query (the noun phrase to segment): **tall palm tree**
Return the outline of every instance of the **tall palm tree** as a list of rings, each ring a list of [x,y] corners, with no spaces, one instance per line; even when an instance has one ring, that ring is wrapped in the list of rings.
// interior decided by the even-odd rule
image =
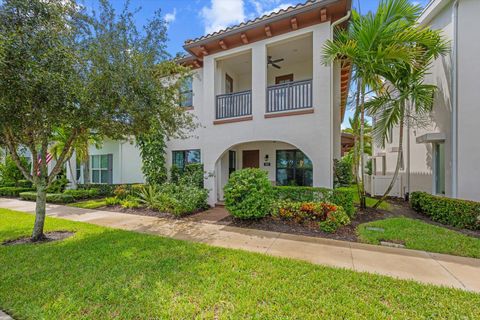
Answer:
[[[412,44],[412,48],[420,53],[409,63],[402,63],[379,70],[385,83],[384,90],[376,97],[367,103],[367,108],[376,118],[376,124],[373,132],[376,142],[384,147],[386,141],[390,139],[390,135],[397,126],[399,131],[398,152],[397,161],[393,177],[383,196],[374,206],[375,209],[390,193],[398,176],[403,157],[404,126],[406,121],[413,125],[417,117],[423,118],[433,109],[434,94],[437,89],[435,85],[424,84],[423,79],[429,70],[434,59],[448,52],[448,43],[442,37],[438,31],[434,31],[426,28],[416,27],[420,35],[419,40]]]
[[[354,72],[354,78],[358,84],[359,94],[355,111],[359,113],[360,121],[359,151],[360,155],[360,180],[358,184],[360,196],[360,208],[366,208],[365,193],[363,180],[364,176],[364,163],[363,159],[364,147],[365,95],[367,89],[380,90],[380,78],[378,70],[397,63],[409,63],[417,53],[408,45],[415,37],[415,33],[408,30],[408,26],[413,25],[421,12],[421,7],[411,5],[408,0],[381,0],[375,14],[370,12],[363,16],[354,10],[352,12],[352,17],[348,28],[344,30],[335,30],[335,38],[326,42],[323,51],[324,64],[328,64],[335,60],[339,60],[345,63],[352,63]]]

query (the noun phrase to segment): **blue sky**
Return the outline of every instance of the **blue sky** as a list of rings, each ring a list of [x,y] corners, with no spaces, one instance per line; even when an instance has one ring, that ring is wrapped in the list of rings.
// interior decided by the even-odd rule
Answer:
[[[168,50],[170,54],[174,55],[179,52],[184,52],[182,47],[185,40],[195,38],[211,32],[225,28],[279,9],[294,5],[300,2],[304,2],[307,0],[130,0],[130,5],[131,9],[140,9],[136,15],[136,21],[139,28],[141,28],[157,9],[161,9],[162,15],[168,23]],[[352,0],[353,7],[365,13],[371,10],[374,11],[379,1],[377,0]],[[123,0],[110,0],[117,10],[121,10],[126,2]],[[97,2],[96,0],[79,0],[89,7],[95,7]],[[424,6],[429,0],[410,0],[414,3],[419,4]],[[352,112],[347,111],[345,122]]]

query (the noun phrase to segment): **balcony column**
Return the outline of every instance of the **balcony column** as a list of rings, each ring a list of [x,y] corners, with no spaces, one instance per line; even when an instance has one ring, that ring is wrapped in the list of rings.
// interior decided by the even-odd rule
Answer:
[[[313,106],[315,109],[315,116],[317,120],[317,124],[321,131],[319,135],[313,139],[317,147],[313,149],[323,150],[318,155],[317,162],[314,166],[314,185],[318,186],[329,187],[333,187],[333,119],[331,95],[331,65],[325,66],[322,62],[322,49],[325,42],[329,37],[330,31],[330,23],[322,23],[313,32],[313,65],[312,90]]]
[[[267,54],[266,45],[259,43],[253,44],[252,53],[252,113],[254,120],[259,120],[263,118],[265,113],[266,107],[266,99],[267,77],[267,69],[266,58]]]

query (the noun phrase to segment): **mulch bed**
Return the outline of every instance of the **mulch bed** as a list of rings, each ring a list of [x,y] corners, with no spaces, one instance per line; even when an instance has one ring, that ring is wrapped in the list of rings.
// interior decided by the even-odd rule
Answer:
[[[392,207],[391,211],[369,208],[364,210],[357,211],[356,215],[349,225],[340,228],[333,234],[321,231],[316,223],[299,224],[293,221],[287,221],[268,216],[264,218],[256,220],[242,220],[229,216],[217,222],[219,224],[234,226],[238,227],[293,234],[341,240],[357,242],[358,240],[356,230],[358,225],[369,222],[389,218],[403,216],[413,219],[418,219],[430,224],[440,226],[446,228],[471,236],[480,238],[480,231],[460,229],[438,223],[431,220],[426,216],[420,214],[410,208],[407,202],[400,200],[389,201]]]
[[[333,234],[319,230],[318,224],[314,222],[302,224],[291,221],[283,220],[269,216],[256,220],[243,220],[235,218],[231,216],[221,220],[217,223],[225,225],[269,231],[301,235],[350,241],[357,241],[356,227],[360,224],[376,220],[384,219],[391,216],[390,212],[379,210],[375,210],[367,209],[367,210],[357,212],[355,217],[349,225],[340,228]]]
[[[3,242],[2,245],[7,246],[17,245],[24,244],[39,244],[57,241],[60,241],[70,237],[74,235],[74,232],[68,231],[53,231],[51,232],[45,233],[45,238],[41,240],[33,242],[30,237],[25,237],[17,239],[9,240]]]

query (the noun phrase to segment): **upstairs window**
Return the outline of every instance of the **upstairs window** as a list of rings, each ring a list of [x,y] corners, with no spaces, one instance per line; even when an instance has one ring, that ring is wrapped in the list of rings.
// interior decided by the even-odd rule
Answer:
[[[185,81],[180,90],[180,106],[183,107],[193,107],[193,96],[192,77],[188,77]]]
[[[187,150],[173,151],[172,154],[172,164],[176,166],[182,170],[186,168],[184,167],[189,164],[200,163],[201,161],[201,153],[199,149],[196,149],[192,150]]]

